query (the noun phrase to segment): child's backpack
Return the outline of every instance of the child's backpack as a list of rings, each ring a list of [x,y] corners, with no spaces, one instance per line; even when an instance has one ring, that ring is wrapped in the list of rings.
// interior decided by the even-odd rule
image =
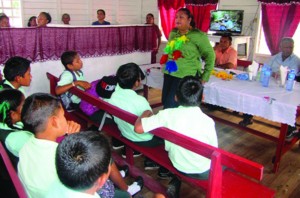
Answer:
[[[79,105],[74,105],[74,104],[71,99],[71,98],[73,95],[73,94],[69,92],[66,92],[64,93],[59,96],[61,100],[62,104],[67,111],[71,111],[76,109],[78,106]],[[73,71],[67,70],[65,71],[69,71],[72,74],[73,78],[73,79],[72,83],[73,82],[77,80],[76,76]],[[80,72],[82,76],[83,74],[83,73],[80,69],[79,72]],[[60,74],[59,80],[61,79],[61,75]]]
[[[117,83],[115,76],[105,76],[99,80],[94,81],[91,83],[91,87],[90,89],[85,92],[99,98],[104,98],[109,99],[114,91]],[[98,108],[92,105],[84,100],[82,100],[80,104],[80,108],[86,115],[90,116],[94,113],[99,110]]]

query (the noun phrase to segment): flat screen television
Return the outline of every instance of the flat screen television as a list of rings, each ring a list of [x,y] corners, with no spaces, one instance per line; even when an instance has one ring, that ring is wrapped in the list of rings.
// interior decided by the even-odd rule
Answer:
[[[211,10],[210,21],[210,25],[209,29],[210,31],[214,31],[218,34],[226,34],[239,35],[242,33],[243,17],[244,11],[242,10],[213,10],[212,12]]]

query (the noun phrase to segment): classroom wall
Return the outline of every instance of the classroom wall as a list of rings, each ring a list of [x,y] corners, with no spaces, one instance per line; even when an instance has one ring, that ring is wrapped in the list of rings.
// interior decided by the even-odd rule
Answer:
[[[92,22],[97,20],[96,10],[100,9],[104,9],[106,13],[106,20],[114,24],[138,24],[145,23],[145,17],[148,12],[153,13],[157,21],[158,15],[157,0],[128,0],[124,1],[118,0],[109,0],[111,1],[103,0],[42,0],[21,0],[22,7],[23,25],[24,27],[27,23],[28,19],[32,16],[36,16],[42,11],[49,12],[52,17],[52,24],[62,24],[61,17],[63,13],[69,13],[71,17],[71,25],[90,25]]]

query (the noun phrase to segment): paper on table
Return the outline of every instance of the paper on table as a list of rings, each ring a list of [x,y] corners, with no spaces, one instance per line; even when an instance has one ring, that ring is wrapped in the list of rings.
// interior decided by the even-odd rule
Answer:
[[[254,76],[258,75],[257,74],[257,72],[259,67],[259,63],[258,63],[255,61],[254,60],[252,64],[248,66],[248,71],[253,73],[251,74]]]
[[[280,75],[280,85],[283,87],[285,84],[288,71],[288,67],[287,66],[283,66],[281,65],[279,69],[280,73],[279,71]]]

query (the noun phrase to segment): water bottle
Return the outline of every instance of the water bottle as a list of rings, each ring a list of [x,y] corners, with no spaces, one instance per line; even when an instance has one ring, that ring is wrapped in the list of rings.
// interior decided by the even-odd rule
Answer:
[[[266,68],[266,70],[264,72],[262,82],[262,86],[267,87],[268,87],[270,78],[271,77],[271,73],[272,73],[270,68]]]
[[[256,78],[255,80],[258,81],[260,81],[261,69],[261,67],[260,67],[257,73]]]
[[[294,85],[294,81],[296,74],[294,69],[292,69],[288,74],[286,85],[286,90],[288,91],[292,91]]]
[[[260,82],[263,83],[264,75],[267,69],[267,65],[265,64],[264,64],[261,69],[260,76]]]

